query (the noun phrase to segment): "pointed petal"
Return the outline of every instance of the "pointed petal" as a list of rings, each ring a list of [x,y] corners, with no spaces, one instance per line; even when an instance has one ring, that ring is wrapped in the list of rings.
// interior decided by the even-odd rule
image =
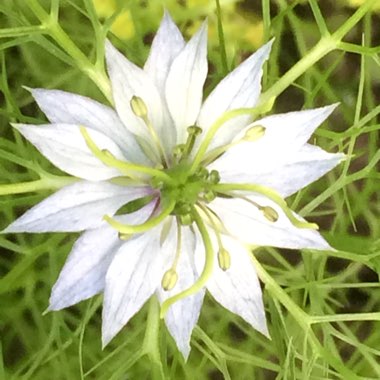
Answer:
[[[193,329],[198,320],[204,296],[204,289],[196,294],[185,298],[173,304],[169,309],[165,317],[165,321],[168,329],[171,335],[174,339],[185,360],[187,360],[190,350],[190,340]],[[196,270],[194,261],[195,241],[195,237],[192,231],[187,227],[182,227],[182,246],[180,259],[176,269],[178,276],[178,281],[174,288],[169,291],[164,291],[160,286],[157,292],[161,304],[167,299],[192,286],[199,277]],[[172,228],[167,239],[161,248],[162,254],[167,259],[164,267],[164,271],[170,269],[173,264],[176,248],[177,240],[176,223],[172,223]]]
[[[111,81],[113,95],[117,112],[123,122],[132,133],[145,138],[150,139],[148,128],[140,118],[136,117],[131,108],[130,103],[133,96],[137,96],[141,98],[147,107],[148,111],[148,116],[158,135],[163,127],[163,122],[162,103],[160,95],[153,81],[145,71],[134,64],[127,59],[108,41],[106,43],[106,55],[108,71]]]
[[[166,83],[166,98],[169,109],[177,129],[177,143],[184,143],[186,132],[186,128],[194,124],[198,116],[202,100],[203,87],[207,73],[207,25],[205,22],[200,30],[186,45],[174,60],[169,71]]]
[[[106,106],[87,97],[82,96],[58,90],[30,89],[34,98],[51,123],[56,124],[74,124],[84,126],[93,129],[102,133],[115,142],[122,150],[126,158],[135,162],[145,162],[146,158],[141,151],[133,136],[123,124],[114,110]]]
[[[294,150],[306,143],[318,126],[322,124],[327,119],[337,106],[337,104],[331,105],[319,108],[285,113],[268,116],[256,121],[251,125],[243,130],[241,134],[237,136],[236,140],[242,138],[248,129],[255,125],[260,125],[265,127],[265,133],[263,137],[256,141],[254,149],[267,150],[273,154],[273,152],[280,152],[286,150]]]
[[[223,247],[229,252],[231,261],[230,268],[224,271],[218,266],[217,259],[215,262],[213,273],[207,284],[207,289],[216,300],[224,307],[233,313],[240,316],[254,328],[263,334],[269,337],[266,321],[261,288],[253,263],[251,259],[249,250],[234,239],[225,235],[221,235]],[[202,269],[204,259],[202,257],[204,248],[201,243],[197,250],[197,260],[198,270]]]
[[[90,298],[103,290],[105,285],[105,276],[109,266],[118,250],[125,241],[119,239],[118,232],[107,224],[103,223],[101,227],[84,232],[81,236],[75,243],[71,252],[52,290],[50,301],[49,310],[58,310],[75,304],[83,300]],[[145,222],[150,215],[154,207],[154,202],[152,202],[136,212],[118,217],[119,222],[129,224],[139,224]]]
[[[102,341],[104,347],[114,337],[129,320],[133,315],[137,313],[149,297],[152,295],[159,285],[163,273],[162,268],[162,261],[160,255],[155,254],[159,251],[159,241],[160,229],[156,228],[134,238],[127,242],[120,248],[110,266],[106,275],[106,282],[104,296],[102,324]]]
[[[267,206],[273,208],[279,216],[277,222],[272,222],[266,219],[261,211],[260,211],[253,205],[244,200],[236,198],[229,199],[221,198],[217,198],[210,204],[210,208],[216,213],[221,220],[229,234],[244,243],[252,245],[263,246],[269,246],[296,249],[307,249],[328,250],[332,248],[329,245],[317,231],[309,229],[295,227],[288,219],[281,209],[273,202],[263,196],[255,195],[249,195],[248,198],[261,206]],[[297,217],[302,220],[302,218],[294,214]]]
[[[65,187],[61,189],[29,210],[4,230],[3,233],[27,232],[74,232],[97,227],[102,224],[102,219],[105,214],[112,215],[123,205],[133,200],[144,196],[148,194],[148,190],[144,188],[127,187],[114,185],[106,182],[93,182],[81,181]]]
[[[80,131],[78,125],[60,124],[38,125],[13,124],[13,126],[43,154],[48,159],[56,166],[63,171],[77,177],[93,181],[109,179],[121,175],[119,170],[106,166],[97,158],[93,154],[87,146],[85,140]],[[103,134],[95,130],[87,129],[88,133],[100,149],[106,149],[119,159],[125,160],[124,156],[119,148],[113,141]]]
[[[248,107],[254,107],[258,100],[261,90],[261,80],[263,71],[262,67],[265,61],[268,59],[273,40],[262,47],[242,63],[221,81],[207,98],[202,107],[198,120],[198,124],[203,130],[204,134],[218,118],[224,113],[230,110]],[[235,135],[249,123],[250,116],[244,115],[233,119],[225,124],[219,131],[209,149],[226,144],[232,140]]]
[[[183,48],[185,44],[183,37],[177,26],[175,24],[167,11],[165,11],[160,27],[152,43],[152,44],[149,56],[145,64],[144,69],[154,81],[157,87],[162,94],[164,93],[165,83],[170,66],[174,59]]]
[[[342,154],[331,154],[326,152],[318,147],[307,144],[294,152],[290,152],[282,157],[272,154],[268,154],[264,157],[259,158],[253,144],[255,143],[243,143],[229,151],[212,164],[209,168],[218,170],[223,182],[234,183],[255,183],[273,188],[284,197],[287,197],[315,181],[332,169],[346,157]]]

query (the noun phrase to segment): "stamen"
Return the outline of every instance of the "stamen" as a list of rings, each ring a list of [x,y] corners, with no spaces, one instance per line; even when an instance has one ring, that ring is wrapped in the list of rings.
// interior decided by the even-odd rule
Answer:
[[[193,213],[194,219],[202,238],[204,244],[205,250],[205,264],[202,272],[200,276],[196,282],[189,288],[164,301],[162,305],[160,314],[161,318],[164,318],[169,307],[174,303],[184,298],[192,295],[198,292],[204,287],[211,275],[213,270],[214,260],[214,254],[212,244],[208,233],[205,225],[197,211],[194,208]]]
[[[103,219],[119,232],[123,234],[132,234],[141,233],[146,231],[156,226],[162,222],[174,209],[175,205],[175,200],[171,200],[167,207],[163,209],[161,213],[156,216],[149,219],[144,223],[137,225],[129,225],[121,223],[107,215],[104,216]]]
[[[245,135],[242,140],[252,142],[256,141],[261,138],[265,135],[266,128],[264,126],[260,125],[255,125],[246,131]]]
[[[176,270],[180,256],[182,244],[182,235],[181,226],[178,222],[178,218],[177,221],[177,241],[176,252],[174,260],[172,265],[170,269],[166,271],[163,277],[161,282],[162,288],[166,291],[172,290],[176,284],[178,280],[178,275],[176,271]]]
[[[298,228],[305,228],[317,230],[319,228],[317,224],[298,220],[294,215],[291,209],[287,205],[285,200],[274,190],[268,187],[260,185],[252,184],[216,184],[213,189],[217,192],[219,191],[222,193],[228,193],[231,195],[230,191],[247,191],[256,193],[264,196],[271,200],[278,205],[293,225]],[[256,204],[257,206],[262,207],[262,206]],[[242,197],[238,196],[234,195],[236,197]]]
[[[101,150],[95,143],[84,126],[80,126],[80,131],[85,141],[87,146],[95,157],[96,157],[104,164],[110,167],[120,170],[120,172],[129,177],[137,180],[143,182],[141,178],[136,177],[131,174],[131,171],[147,174],[154,177],[161,178],[165,182],[169,183],[173,183],[173,179],[168,175],[165,172],[138,164],[134,164],[119,160],[112,153],[105,149]]]
[[[259,208],[263,213],[264,217],[271,222],[275,222],[278,220],[279,216],[276,210],[269,206],[260,206]]]
[[[221,237],[220,232],[222,229],[225,230],[224,226],[221,228],[216,224],[215,217],[211,210],[206,207],[202,205],[199,205],[200,208],[205,214],[209,220],[212,227],[213,227],[215,235],[216,236],[219,249],[218,252],[218,263],[220,268],[224,271],[228,270],[230,268],[231,262],[230,254],[229,253],[223,246]]]
[[[188,157],[190,154],[194,146],[197,136],[198,136],[202,133],[202,129],[199,127],[195,125],[196,126],[191,126],[187,128],[188,133],[188,137],[186,143],[185,142],[183,153],[181,159],[182,160]]]
[[[118,238],[121,240],[125,241],[129,240],[132,236],[131,234],[124,234],[119,232],[118,234]]]
[[[148,116],[148,110],[146,105],[144,101],[140,97],[133,95],[130,102],[131,108],[133,112],[136,116],[144,119],[145,118]]]
[[[208,190],[204,192],[202,197],[204,201],[205,200],[208,203],[212,202],[216,197],[216,196],[215,192],[211,190]]]
[[[225,271],[229,269],[231,265],[231,258],[229,253],[226,249],[222,248],[221,248],[218,253],[218,263],[220,268],[224,271]]]
[[[134,114],[138,117],[142,119],[148,130],[159,152],[161,161],[168,167],[168,162],[163,147],[159,138],[148,116],[148,110],[146,105],[142,98],[134,95],[131,99],[130,104],[132,110]]]
[[[161,284],[162,288],[166,291],[172,290],[176,284],[178,280],[178,275],[176,271],[172,268],[171,268],[167,271],[166,271],[162,279]]]

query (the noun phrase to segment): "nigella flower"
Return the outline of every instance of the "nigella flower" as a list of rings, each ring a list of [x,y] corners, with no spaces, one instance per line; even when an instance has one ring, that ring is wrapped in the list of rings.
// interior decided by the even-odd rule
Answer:
[[[202,92],[207,73],[207,25],[203,25],[195,36],[186,44],[178,29],[166,13],[156,36],[143,70],[130,62],[107,41],[106,58],[116,110],[85,97],[56,90],[32,89],[31,93],[51,123],[39,126],[20,124],[13,126],[57,167],[75,177],[78,181],[61,189],[34,207],[10,225],[4,232],[65,232],[84,231],[76,242],[52,291],[49,310],[59,310],[104,292],[102,339],[105,346],[152,295],[158,296],[169,332],[185,358],[189,355],[191,333],[198,319],[206,289],[225,308],[238,315],[263,334],[268,334],[260,286],[250,255],[250,246],[270,246],[298,249],[307,248],[324,250],[331,248],[314,227],[288,208],[284,199],[319,178],[341,161],[342,154],[330,154],[307,142],[313,132],[333,111],[334,106],[270,116],[255,121],[259,112],[256,108],[261,88],[262,67],[270,52],[271,43],[266,44],[221,81],[202,104]]]

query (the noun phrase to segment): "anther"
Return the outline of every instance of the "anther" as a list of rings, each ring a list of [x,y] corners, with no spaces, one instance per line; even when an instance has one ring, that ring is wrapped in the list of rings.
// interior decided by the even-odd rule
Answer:
[[[187,128],[188,134],[195,137],[202,133],[202,129],[199,127],[195,125],[196,126],[191,126]]]
[[[212,184],[216,184],[220,182],[220,176],[218,171],[216,170],[212,170],[209,175],[208,181],[209,180]]]
[[[259,208],[263,213],[264,217],[271,222],[275,222],[278,220],[279,216],[278,212],[276,210],[269,206],[260,206]]]
[[[220,268],[224,271],[228,270],[230,268],[231,264],[231,260],[229,252],[226,249],[222,248],[221,248],[218,253],[218,263]]]
[[[256,125],[247,130],[244,137],[243,136],[243,140],[252,142],[257,140],[263,137],[265,133],[266,129],[264,126],[260,125]]]
[[[205,192],[204,191],[203,198],[204,200],[209,203],[209,202],[213,201],[216,197],[216,195],[214,191],[210,190],[209,190]]]
[[[102,149],[101,152],[103,155],[109,158],[115,159],[114,158],[116,157],[107,149]]]
[[[163,276],[161,283],[162,288],[166,291],[172,290],[176,284],[178,280],[178,275],[174,268],[170,268],[172,269],[167,270]]]
[[[148,113],[148,110],[146,105],[142,99],[142,98],[139,97],[134,95],[135,96],[132,96],[130,103],[131,108],[134,114],[138,117],[143,118],[143,119],[147,117]]]
[[[119,231],[118,236],[118,238],[121,240],[125,241],[130,239],[132,235],[133,234],[120,233]]]

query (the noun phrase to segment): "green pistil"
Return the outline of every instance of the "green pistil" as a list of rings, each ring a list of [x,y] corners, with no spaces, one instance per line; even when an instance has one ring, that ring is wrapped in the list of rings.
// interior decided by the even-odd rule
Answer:
[[[163,208],[162,212],[156,216],[152,217],[146,222],[139,225],[129,225],[121,223],[107,215],[104,216],[104,220],[109,223],[112,227],[122,234],[133,234],[145,232],[155,227],[159,224],[168,216],[173,212],[175,205],[175,200],[170,200],[167,206]]]

